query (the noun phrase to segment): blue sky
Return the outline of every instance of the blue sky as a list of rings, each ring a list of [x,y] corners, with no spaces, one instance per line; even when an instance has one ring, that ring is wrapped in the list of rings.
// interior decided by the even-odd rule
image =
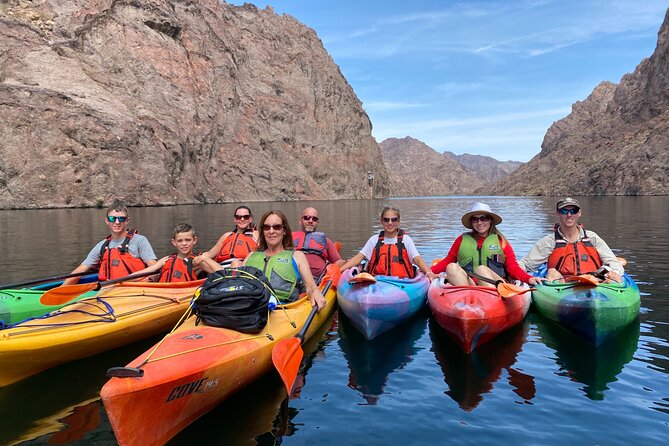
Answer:
[[[261,9],[270,4],[278,14],[286,13],[314,29],[361,101],[372,122],[374,136],[378,142],[390,137],[415,137],[438,151],[487,155],[502,160],[528,161],[540,151],[543,138],[551,124],[569,114],[573,103],[585,99],[601,81],[618,83],[623,75],[633,71],[642,59],[651,56],[657,44],[657,34],[669,4],[666,0],[561,0],[377,1],[351,0],[311,1],[250,1]]]

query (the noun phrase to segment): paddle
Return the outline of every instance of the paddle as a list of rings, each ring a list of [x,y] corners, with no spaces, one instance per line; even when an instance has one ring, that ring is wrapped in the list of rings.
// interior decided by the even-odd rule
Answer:
[[[91,274],[90,270],[85,272],[73,273],[62,275],[54,276],[38,279],[34,279],[25,281],[6,284],[0,285],[0,290],[17,288],[22,287],[27,285],[31,285],[53,281],[55,281],[75,277],[80,277],[86,275]]]
[[[278,342],[274,347],[272,351],[272,360],[275,367],[279,373],[285,385],[288,395],[290,395],[304,354],[301,344],[304,340],[305,335],[318,309],[315,305],[306,320],[304,325],[300,331],[296,336]],[[326,295],[333,281],[329,280],[323,290],[322,295]]]
[[[362,272],[350,278],[348,281],[349,284],[362,283],[374,283],[378,280],[375,277],[370,274],[366,272]]]
[[[100,282],[96,282],[85,284],[79,284],[60,286],[45,292],[40,299],[40,303],[44,305],[61,305],[75,299],[82,294],[87,292],[100,290],[102,286],[114,284],[156,274],[156,271],[150,271],[138,274],[134,274],[116,279]]]
[[[581,275],[569,275],[565,277],[565,280],[569,282],[576,283],[586,286],[598,286],[601,282],[594,275],[588,274],[583,274]]]
[[[496,285],[498,293],[504,298],[508,298],[534,290],[533,288],[524,288],[511,284],[505,282],[501,280],[496,280],[470,272],[466,272],[469,276]]]

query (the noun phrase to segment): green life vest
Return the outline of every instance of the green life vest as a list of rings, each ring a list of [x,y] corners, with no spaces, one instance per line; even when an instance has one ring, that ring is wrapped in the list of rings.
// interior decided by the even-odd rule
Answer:
[[[253,266],[263,271],[275,292],[277,299],[282,303],[292,302],[298,299],[303,287],[293,257],[294,250],[285,250],[277,254],[267,257],[263,252],[257,251],[251,253],[246,260],[246,265]]]
[[[469,232],[462,235],[462,241],[457,256],[458,264],[464,269],[469,272],[474,272],[478,266],[483,265],[487,266],[502,278],[506,277],[505,258],[502,245],[498,234],[490,234],[484,241],[479,251],[477,241]]]

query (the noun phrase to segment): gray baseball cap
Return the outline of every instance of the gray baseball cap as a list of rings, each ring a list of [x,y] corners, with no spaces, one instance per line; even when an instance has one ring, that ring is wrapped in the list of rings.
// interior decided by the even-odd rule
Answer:
[[[581,209],[581,207],[578,201],[570,197],[565,197],[567,198],[562,199],[557,202],[556,209],[557,210],[559,211],[561,209],[569,206],[573,206],[579,209]]]

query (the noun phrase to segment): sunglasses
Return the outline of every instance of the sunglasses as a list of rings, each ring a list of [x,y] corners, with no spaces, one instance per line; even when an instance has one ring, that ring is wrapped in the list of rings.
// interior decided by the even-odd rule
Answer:
[[[568,208],[564,208],[559,210],[559,213],[563,215],[567,215],[569,214],[574,215],[576,214],[581,210],[576,208],[572,208],[566,209]]]
[[[272,229],[276,231],[278,231],[283,230],[284,226],[283,224],[263,224],[262,228],[263,228],[264,231],[268,231]]]
[[[251,218],[251,215],[249,214],[243,215],[239,215],[235,214],[234,217],[237,220],[247,220]]]
[[[123,223],[127,221],[129,217],[125,216],[107,216],[107,221],[111,223],[113,223],[116,221]]]
[[[397,222],[399,221],[399,217],[384,217],[382,218],[383,222],[387,223],[392,222]]]
[[[305,215],[301,217],[304,221],[308,221],[319,222],[319,217],[315,216],[307,215]]]
[[[479,222],[485,222],[490,221],[490,216],[486,215],[482,215],[484,216],[476,217],[471,217],[471,221],[472,223]]]

